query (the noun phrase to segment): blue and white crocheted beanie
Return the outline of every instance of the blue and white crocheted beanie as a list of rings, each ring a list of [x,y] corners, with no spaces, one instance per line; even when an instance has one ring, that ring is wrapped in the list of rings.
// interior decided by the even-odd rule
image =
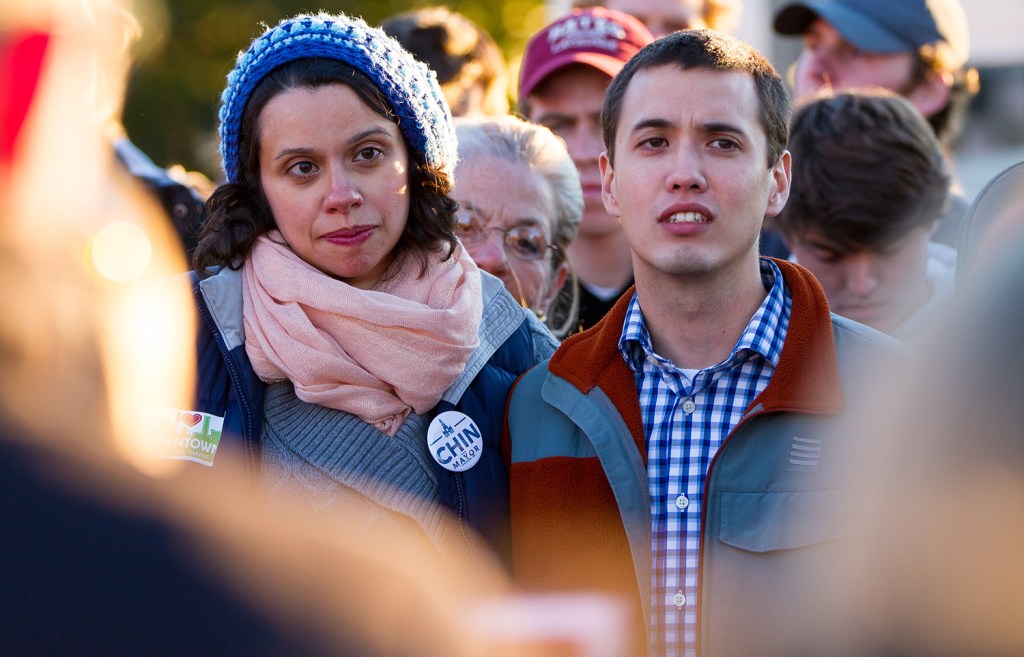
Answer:
[[[432,70],[416,59],[380,29],[371,27],[361,19],[339,14],[320,13],[315,15],[300,15],[284,20],[253,41],[248,50],[239,53],[235,67],[228,75],[219,115],[222,163],[227,182],[236,183],[240,178],[239,139],[242,118],[246,104],[255,87],[275,68],[295,60],[305,58],[328,58],[343,61],[366,74],[385,95],[399,119],[398,125],[409,146],[423,153],[425,161],[451,176],[457,159],[457,144],[450,111]]]

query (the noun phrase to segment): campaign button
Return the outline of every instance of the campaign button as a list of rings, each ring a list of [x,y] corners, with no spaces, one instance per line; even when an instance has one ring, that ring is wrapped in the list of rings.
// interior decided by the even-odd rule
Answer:
[[[446,411],[437,415],[430,424],[427,434],[428,450],[436,462],[447,470],[454,472],[463,472],[475,466],[482,456],[483,442],[480,429],[470,417],[458,411]]]

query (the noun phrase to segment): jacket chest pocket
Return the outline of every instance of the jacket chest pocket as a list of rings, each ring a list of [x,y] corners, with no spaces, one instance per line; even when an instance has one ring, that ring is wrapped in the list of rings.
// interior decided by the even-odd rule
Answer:
[[[848,492],[836,490],[760,492],[721,492],[720,525],[718,535],[720,541],[730,546],[747,552],[764,553],[801,548],[845,538],[850,532],[850,519],[842,509],[848,502]]]

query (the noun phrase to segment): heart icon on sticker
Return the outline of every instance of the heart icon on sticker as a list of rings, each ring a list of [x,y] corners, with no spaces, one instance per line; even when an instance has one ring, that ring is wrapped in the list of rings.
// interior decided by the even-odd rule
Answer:
[[[191,427],[196,425],[202,420],[202,416],[200,414],[192,413],[182,413],[182,419],[187,425]]]

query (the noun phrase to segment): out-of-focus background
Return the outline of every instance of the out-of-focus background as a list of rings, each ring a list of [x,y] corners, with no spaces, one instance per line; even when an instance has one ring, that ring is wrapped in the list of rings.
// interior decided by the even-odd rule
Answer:
[[[255,0],[232,2],[214,0],[134,0],[134,11],[145,31],[137,51],[124,114],[125,125],[132,140],[160,166],[179,163],[191,170],[198,170],[213,179],[220,173],[217,153],[216,117],[220,94],[237,53],[264,30],[261,24],[271,25],[292,14],[322,10],[360,16],[375,26],[392,13],[419,7],[442,4],[469,17],[489,32],[509,60],[517,62],[527,39],[546,24],[548,12],[541,0],[486,0],[439,2],[415,2],[408,0]]]
[[[137,50],[123,118],[130,137],[159,165],[181,164],[216,180],[219,174],[215,122],[219,95],[236,53],[261,31],[260,23],[273,24],[285,16],[304,11],[344,11],[376,24],[392,13],[433,4],[443,4],[468,16],[490,32],[510,62],[514,86],[522,49],[527,39],[550,19],[566,11],[570,0],[455,0],[442,3],[409,0],[255,0],[231,3],[206,0],[136,0],[133,6],[145,32]],[[971,64],[980,71],[981,91],[972,104],[966,125],[954,146],[956,173],[969,199],[973,197],[986,181],[1009,164],[1024,160],[1024,40],[1019,37],[1024,21],[1024,3],[1001,0],[963,0],[971,36]],[[735,0],[742,3],[735,34],[758,47],[783,73],[797,56],[799,39],[778,38],[771,30],[771,19],[782,0]]]
[[[979,70],[981,90],[973,100],[962,132],[954,144],[956,173],[968,198],[973,198],[985,182],[1009,165],[1024,160],[1024,41],[1021,37],[1021,30],[1024,26],[1024,3],[1001,0],[960,0],[969,21],[971,55],[969,63]],[[799,51],[800,39],[780,38],[771,31],[771,19],[783,0],[746,0],[743,4],[740,22],[735,34],[754,45],[769,57],[781,72],[795,60]]]

